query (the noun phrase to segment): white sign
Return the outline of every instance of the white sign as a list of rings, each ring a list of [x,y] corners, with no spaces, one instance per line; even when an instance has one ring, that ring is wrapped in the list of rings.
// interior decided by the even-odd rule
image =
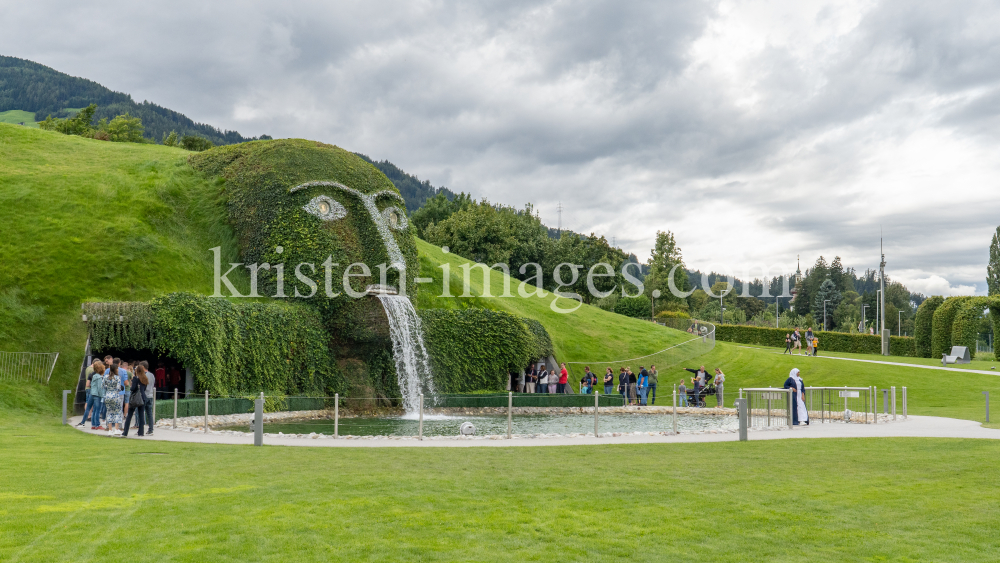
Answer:
[[[842,398],[860,398],[860,391],[840,391],[838,395]]]
[[[767,400],[782,400],[786,398],[786,394],[782,393],[773,393],[775,392],[769,393],[766,392],[761,394],[762,399]]]

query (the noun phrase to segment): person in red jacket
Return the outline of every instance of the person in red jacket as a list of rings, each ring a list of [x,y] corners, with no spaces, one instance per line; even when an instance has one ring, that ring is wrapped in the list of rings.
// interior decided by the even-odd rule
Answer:
[[[166,395],[167,391],[166,372],[165,365],[162,361],[158,363],[158,368],[154,371],[155,381],[155,387],[157,391],[158,398],[163,399]]]
[[[568,372],[566,368],[565,363],[560,364],[560,368],[561,366],[557,389],[557,393],[566,393],[566,385],[568,381]]]

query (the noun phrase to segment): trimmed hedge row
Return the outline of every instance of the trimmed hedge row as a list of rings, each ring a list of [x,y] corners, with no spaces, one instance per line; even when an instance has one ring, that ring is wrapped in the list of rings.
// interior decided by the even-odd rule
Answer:
[[[254,412],[254,401],[246,398],[218,398],[209,400],[209,415],[227,415]],[[290,411],[321,410],[326,406],[324,398],[290,397],[288,398],[279,398],[276,404],[277,410]],[[193,398],[191,399],[178,399],[177,404],[177,417],[204,416],[205,398]],[[173,418],[173,400],[157,400],[156,405],[157,420]]]
[[[932,349],[933,317],[935,312],[944,302],[943,296],[933,296],[924,300],[918,308],[915,317],[915,345],[917,357],[922,357],[927,358],[932,357]]]
[[[722,341],[785,348],[785,335],[792,332],[786,329],[759,327],[740,325],[721,325],[716,325],[716,339]],[[878,335],[854,334],[826,331],[814,331],[819,341],[819,352],[827,351],[872,354],[881,354],[881,339]],[[906,337],[890,336],[890,355],[909,357],[915,357],[914,337]]]
[[[944,354],[950,351],[952,346],[953,326],[954,318],[961,308],[972,298],[967,296],[957,296],[946,299],[936,310],[933,315],[932,332],[932,346],[931,357],[939,358]]]
[[[972,297],[964,302],[957,312],[953,320],[952,335],[951,341],[953,346],[966,346],[969,350],[971,358],[975,358],[979,333],[980,321],[984,311],[992,300],[987,297]]]
[[[594,395],[572,394],[535,394],[513,393],[513,407],[594,407]],[[506,408],[508,404],[508,398],[505,394],[500,396],[490,395],[441,395],[434,398],[432,406],[440,408]],[[620,395],[602,395],[598,398],[600,406],[623,406],[623,400]]]

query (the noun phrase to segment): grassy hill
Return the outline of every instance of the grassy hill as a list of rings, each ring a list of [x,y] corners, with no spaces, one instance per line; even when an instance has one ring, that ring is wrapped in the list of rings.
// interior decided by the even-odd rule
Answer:
[[[85,300],[143,300],[170,291],[212,292],[211,247],[222,246],[228,260],[236,261],[236,247],[220,195],[220,186],[191,169],[186,162],[188,151],[163,146],[103,142],[0,123],[0,216],[6,236],[0,255],[0,349],[20,351],[59,351],[60,359],[52,379],[50,395],[75,383],[87,335],[80,319],[80,303]],[[565,361],[609,360],[652,353],[681,338],[681,333],[586,306],[571,315],[556,314],[548,308],[553,296],[528,299],[440,299],[441,263],[451,263],[454,293],[460,293],[462,259],[423,242],[418,245],[426,275],[437,280],[422,289],[419,305],[434,307],[486,306],[541,320],[552,336],[559,359]],[[493,275],[492,294],[501,295],[503,282]],[[482,293],[482,282],[473,278],[474,293]]]
[[[0,123],[12,124],[17,125],[23,122],[28,127],[37,128],[38,126],[34,119],[34,113],[20,110],[9,110],[0,112]]]

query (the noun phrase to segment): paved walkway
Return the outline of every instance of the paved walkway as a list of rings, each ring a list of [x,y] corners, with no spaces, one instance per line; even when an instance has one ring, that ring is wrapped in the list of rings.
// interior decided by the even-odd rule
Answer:
[[[475,438],[461,439],[429,439],[425,440],[300,438],[265,436],[264,445],[319,447],[476,447],[555,446],[660,443],[730,442],[739,440],[736,433],[719,434],[639,435],[625,435],[617,437],[581,437],[490,439]],[[1000,430],[984,428],[978,422],[940,417],[911,416],[906,420],[901,418],[895,422],[873,425],[833,423],[796,427],[791,430],[750,432],[749,440],[762,440],[804,438],[858,438],[893,437],[959,438],[1000,439]],[[127,438],[152,442],[161,441],[214,444],[251,445],[254,438],[249,434],[241,436],[233,434],[193,432],[157,427],[153,436],[140,438],[131,435]],[[88,427],[75,427],[83,432],[106,437],[108,432],[92,431]],[[74,425],[80,421],[80,416],[70,420]]]
[[[894,362],[832,356],[809,356],[793,354],[793,357],[803,356],[810,358],[839,360],[868,363],[905,367],[948,371],[952,373],[973,373],[991,375],[995,376],[1000,375],[1000,371],[978,370],[959,368],[952,368],[941,366],[933,366],[909,363]],[[773,349],[768,348],[740,345],[736,347],[769,351]],[[778,355],[783,355],[783,353],[773,352]]]

